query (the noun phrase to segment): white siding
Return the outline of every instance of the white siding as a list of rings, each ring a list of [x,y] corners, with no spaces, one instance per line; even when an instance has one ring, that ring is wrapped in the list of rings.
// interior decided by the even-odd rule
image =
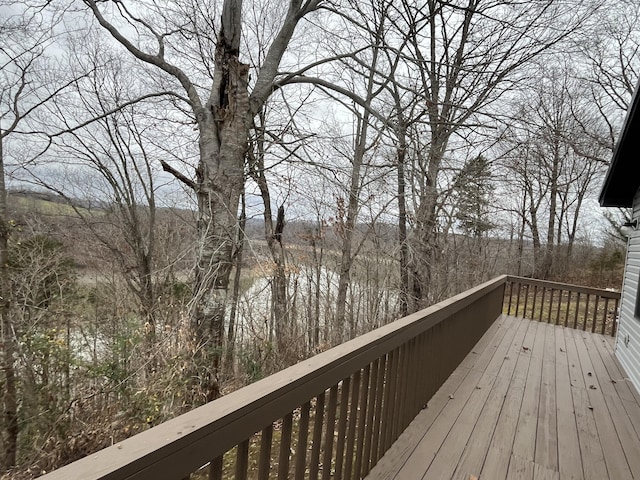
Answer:
[[[620,318],[617,336],[616,349],[616,355],[626,371],[627,375],[636,388],[640,390],[640,319],[635,318],[636,301],[638,294],[640,275],[640,229],[634,232],[628,241],[627,252],[620,310]],[[640,222],[640,189],[634,198],[633,217]]]

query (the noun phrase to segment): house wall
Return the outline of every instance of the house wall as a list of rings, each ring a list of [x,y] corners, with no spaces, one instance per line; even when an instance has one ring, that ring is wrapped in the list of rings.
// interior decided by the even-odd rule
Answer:
[[[628,240],[627,253],[623,283],[618,331],[616,343],[616,355],[626,371],[627,375],[638,390],[640,390],[640,318],[635,317],[636,304],[640,282],[640,229],[634,231]],[[640,189],[635,194],[633,206],[633,218],[640,222]]]

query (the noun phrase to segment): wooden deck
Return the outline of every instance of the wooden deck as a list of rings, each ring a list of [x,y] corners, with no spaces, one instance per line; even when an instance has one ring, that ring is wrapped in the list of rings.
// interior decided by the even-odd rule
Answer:
[[[367,478],[374,479],[515,479],[640,479],[640,396],[629,382],[613,354],[615,338],[502,315],[494,324],[421,412],[373,469]]]

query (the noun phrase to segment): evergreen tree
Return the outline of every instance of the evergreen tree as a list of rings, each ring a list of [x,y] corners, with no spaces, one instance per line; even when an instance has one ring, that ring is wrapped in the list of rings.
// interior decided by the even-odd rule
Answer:
[[[466,235],[476,238],[480,238],[496,227],[491,220],[489,207],[491,203],[493,188],[491,167],[489,162],[484,156],[480,155],[468,161],[456,176],[454,180],[454,189],[457,200],[455,217],[459,226]]]

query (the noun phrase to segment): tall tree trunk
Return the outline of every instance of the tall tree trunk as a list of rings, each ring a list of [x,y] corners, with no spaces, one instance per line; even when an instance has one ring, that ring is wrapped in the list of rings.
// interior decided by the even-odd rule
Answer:
[[[238,228],[237,243],[234,256],[235,264],[235,270],[232,288],[232,296],[227,333],[227,337],[225,361],[226,376],[232,376],[234,369],[234,362],[235,344],[237,324],[236,317],[240,291],[240,283],[242,267],[246,222],[246,210],[245,197],[243,192],[242,196],[241,211]]]
[[[247,146],[248,128],[249,97],[247,88],[248,66],[239,62],[240,11],[224,12],[223,25],[216,50],[214,83],[210,98],[205,107],[198,115],[200,160],[197,172],[197,187],[198,213],[197,228],[199,240],[191,321],[196,343],[200,385],[206,401],[214,400],[220,394],[217,376],[224,334],[224,318],[230,274],[233,266],[233,252],[240,196],[244,185],[244,159]],[[238,7],[234,2],[225,2],[225,8],[233,10]]]
[[[423,308],[434,299],[436,289],[434,285],[433,266],[437,264],[436,254],[437,250],[437,237],[438,193],[437,180],[449,139],[449,134],[445,131],[439,133],[440,127],[435,127],[432,133],[432,142],[428,152],[427,169],[424,190],[420,196],[420,201],[416,213],[415,251],[416,255],[413,271],[413,295],[416,300],[417,308]]]
[[[522,268],[524,252],[524,238],[526,227],[526,192],[523,196],[521,210],[518,212],[520,216],[520,220],[518,228],[517,241],[517,276],[523,276]]]
[[[559,132],[554,131],[552,140],[553,144],[552,161],[550,176],[549,205],[547,233],[547,239],[542,260],[542,264],[539,269],[539,278],[544,279],[548,279],[552,271],[555,248],[555,238],[558,192],[558,182],[560,158],[560,151],[559,153],[560,143]]]
[[[358,120],[351,173],[345,222],[343,226],[343,233],[336,305],[336,325],[339,331],[341,342],[346,320],[347,294],[351,279],[351,272],[354,256],[352,251],[354,233],[357,222],[360,205],[361,179],[361,170],[367,148],[367,142],[371,112],[366,108],[361,116],[354,108],[354,112]],[[383,16],[372,36],[371,41],[374,47],[371,62],[371,69],[368,73],[366,86],[367,92],[365,100],[369,105],[375,96],[374,90],[376,86],[375,77],[380,51],[378,47],[384,36],[385,25]],[[355,326],[354,313],[352,308],[349,322],[349,338],[355,338]]]
[[[323,229],[324,227],[321,219],[318,217],[318,226],[310,235],[310,241],[313,257],[313,282],[309,277],[310,307],[310,317],[312,325],[311,344],[312,348],[317,348],[320,344],[320,312],[321,288],[323,265],[324,250]],[[311,283],[313,283],[313,291],[311,289]],[[324,340],[327,340],[325,336]]]
[[[416,310],[416,301],[410,290],[410,266],[409,243],[407,223],[406,174],[407,148],[408,148],[407,133],[411,120],[407,118],[407,110],[402,103],[402,95],[398,85],[394,80],[391,91],[397,116],[395,131],[397,141],[396,154],[397,166],[396,170],[397,180],[398,226],[399,260],[399,276],[400,280],[399,297],[399,312],[401,316],[405,316],[409,313]]]
[[[369,122],[369,114],[365,110],[364,116],[358,118],[358,128],[352,166],[348,200],[346,212],[346,217],[342,226],[342,238],[341,257],[339,268],[338,290],[336,300],[336,325],[339,335],[338,341],[342,342],[347,320],[347,294],[351,279],[350,274],[354,258],[352,252],[354,231],[356,226],[360,202],[361,167],[364,159]],[[355,334],[353,311],[348,326],[349,339],[354,338]]]
[[[286,273],[286,261],[282,235],[285,222],[285,213],[284,206],[281,205],[278,209],[275,228],[272,219],[268,222],[269,226],[266,232],[267,241],[275,267],[272,277],[272,286],[273,312],[275,319],[275,332],[277,339],[278,352],[286,356],[288,352],[288,347],[291,340],[295,333],[293,329],[291,319],[295,320],[295,315],[291,316],[289,310],[288,287],[288,279]],[[272,212],[269,208],[269,216]],[[290,363],[287,359],[286,363]]]
[[[404,126],[398,136],[399,144],[397,151],[397,191],[398,213],[398,237],[400,252],[400,316],[406,316],[409,312],[409,250],[407,232],[406,191],[405,169],[406,153],[406,142]],[[415,305],[415,301],[411,301],[411,310],[413,310]]]
[[[293,333],[291,329],[287,290],[288,280],[286,274],[285,252],[282,238],[285,221],[285,211],[282,205],[278,208],[276,222],[274,226],[271,202],[270,190],[265,171],[265,156],[264,135],[266,118],[263,111],[258,116],[260,124],[256,129],[256,138],[249,154],[250,162],[250,175],[258,186],[264,207],[263,214],[265,237],[273,265],[271,277],[272,319],[279,354],[286,354],[287,346]]]
[[[15,466],[17,457],[17,443],[19,430],[17,412],[17,389],[15,364],[14,360],[17,349],[10,313],[11,292],[8,271],[8,248],[9,224],[6,187],[5,180],[2,133],[0,130],[0,339],[2,347],[1,358],[2,377],[0,379],[0,388],[2,415],[2,430],[0,438],[2,450],[0,454],[0,471]]]

